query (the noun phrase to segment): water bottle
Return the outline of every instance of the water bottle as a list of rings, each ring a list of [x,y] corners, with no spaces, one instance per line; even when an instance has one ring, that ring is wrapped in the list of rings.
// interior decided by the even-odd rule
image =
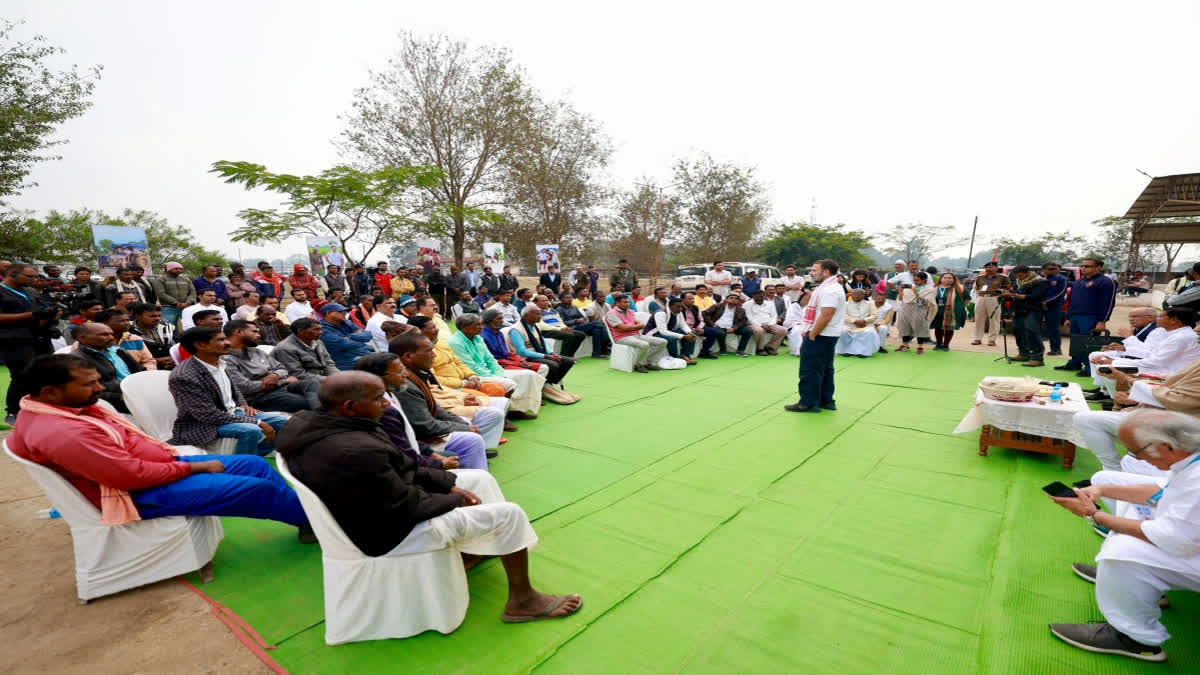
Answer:
[[[1050,403],[1061,403],[1063,398],[1062,388],[1061,384],[1055,384],[1054,388],[1050,396]]]
[[[51,507],[47,509],[42,509],[36,512],[36,519],[54,519],[62,517],[60,513],[56,508]]]

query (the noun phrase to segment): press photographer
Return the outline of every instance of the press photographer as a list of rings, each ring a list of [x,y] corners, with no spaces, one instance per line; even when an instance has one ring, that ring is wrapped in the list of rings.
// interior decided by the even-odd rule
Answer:
[[[0,360],[9,370],[11,379],[6,398],[6,413],[5,424],[14,424],[21,397],[26,393],[22,384],[22,373],[35,356],[52,352],[50,331],[56,326],[61,310],[30,289],[38,273],[35,266],[15,262],[7,269],[3,282],[0,286]]]
[[[1016,288],[1006,288],[999,297],[1001,302],[1011,302],[1013,313],[1012,326],[1018,349],[1019,355],[1010,360],[1023,362],[1026,367],[1043,367],[1044,346],[1042,340],[1042,324],[1044,316],[1043,302],[1049,289],[1049,283],[1026,265],[1017,265],[1012,271],[1016,281]]]

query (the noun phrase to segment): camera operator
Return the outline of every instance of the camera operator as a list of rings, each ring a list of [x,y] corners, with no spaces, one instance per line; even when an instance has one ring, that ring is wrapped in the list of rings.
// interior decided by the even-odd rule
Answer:
[[[1016,265],[1012,271],[1016,279],[1016,288],[1006,287],[1000,296],[1000,302],[1011,301],[1013,310],[1013,331],[1020,354],[1010,360],[1023,362],[1026,367],[1043,367],[1044,346],[1042,340],[1042,322],[1044,315],[1043,302],[1049,289],[1048,282],[1025,265]]]
[[[0,288],[0,360],[8,369],[11,377],[6,399],[6,424],[13,424],[19,408],[19,401],[25,394],[22,377],[25,369],[35,356],[52,353],[50,329],[57,320],[61,310],[48,302],[39,294],[30,290],[38,271],[35,266],[15,262],[8,268]]]
[[[84,266],[80,266],[74,269],[74,279],[66,285],[66,289],[72,291],[77,294],[86,294],[90,295],[97,300],[104,302],[105,298],[104,288],[101,282],[91,277],[92,273],[89,267]]]

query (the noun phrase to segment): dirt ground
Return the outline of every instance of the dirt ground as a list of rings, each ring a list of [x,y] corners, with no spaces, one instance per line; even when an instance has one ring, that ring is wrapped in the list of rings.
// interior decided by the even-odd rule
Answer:
[[[50,505],[26,473],[12,461],[0,460],[0,551],[0,592],[6,600],[6,612],[0,627],[0,643],[6,645],[3,671],[18,673],[68,672],[119,673],[266,673],[271,672],[211,614],[206,603],[177,580],[169,580],[79,605],[75,593],[73,552],[68,528],[64,520],[35,520],[35,512]],[[1002,347],[972,346],[974,323],[969,323],[953,337],[952,349],[1000,354]],[[1110,329],[1125,328],[1130,305],[1119,304],[1110,323]],[[888,340],[889,350],[900,343],[895,335]],[[1009,337],[1009,353],[1016,355],[1015,342]],[[1051,357],[1046,368],[1062,362]],[[912,352],[898,358],[916,357]]]

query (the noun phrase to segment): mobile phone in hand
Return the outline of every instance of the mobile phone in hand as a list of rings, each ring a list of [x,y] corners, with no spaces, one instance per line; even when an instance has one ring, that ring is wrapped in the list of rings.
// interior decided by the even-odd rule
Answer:
[[[1112,374],[1113,371],[1111,367],[1107,366],[1101,366],[1097,368],[1098,373],[1105,375]]]
[[[1050,496],[1064,498],[1071,498],[1077,496],[1074,490],[1070,487],[1059,481],[1055,481],[1043,487],[1042,490]]]

